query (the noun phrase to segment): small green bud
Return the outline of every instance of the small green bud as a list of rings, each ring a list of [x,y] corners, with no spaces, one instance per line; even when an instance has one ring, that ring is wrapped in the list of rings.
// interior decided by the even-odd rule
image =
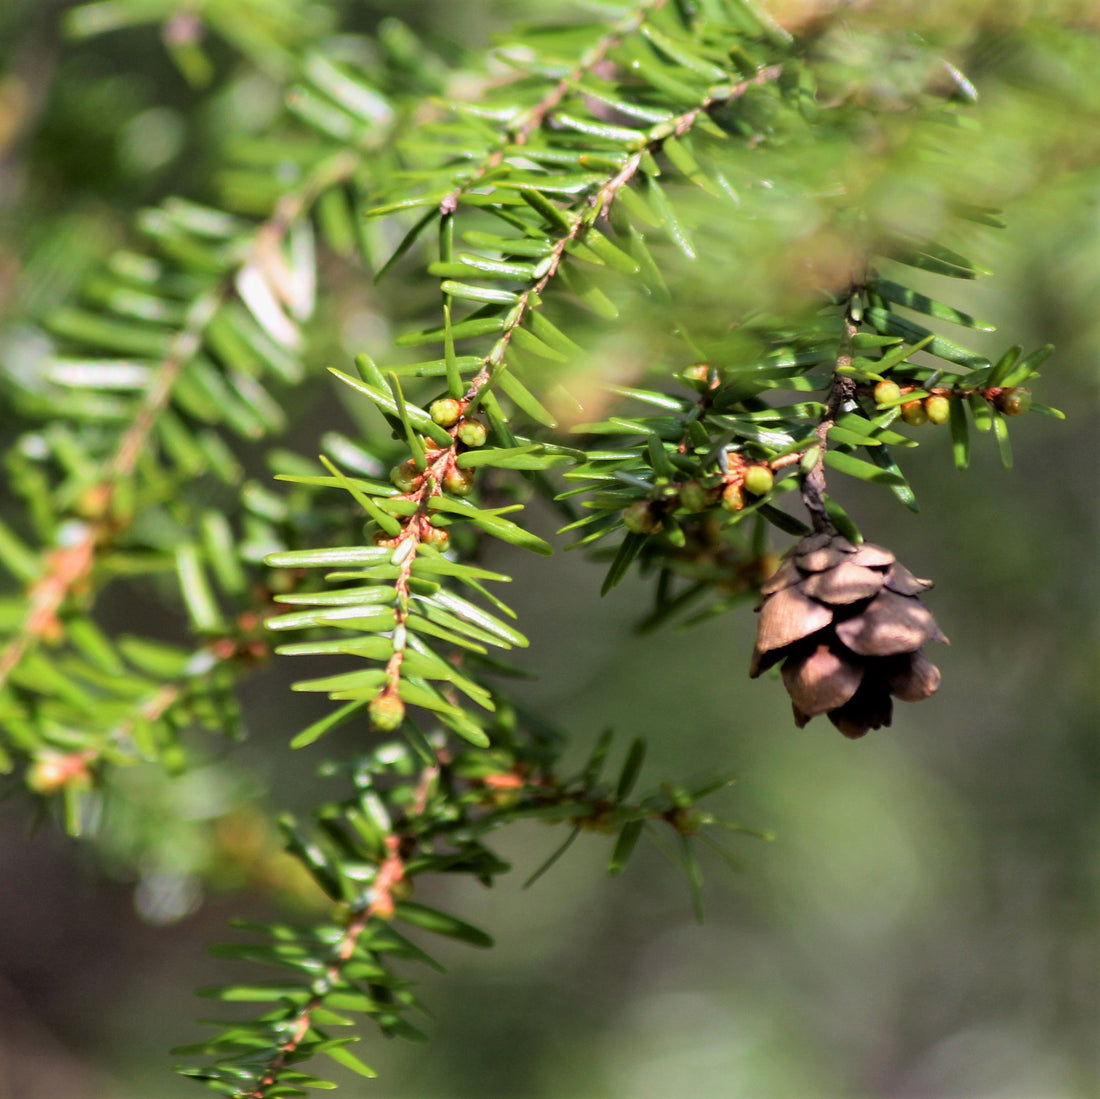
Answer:
[[[465,406],[464,402],[453,398],[439,398],[431,403],[429,407],[429,413],[436,424],[445,428],[449,428],[459,421],[463,413]]]
[[[912,426],[920,426],[928,422],[929,417],[925,409],[923,401],[919,400],[912,400],[906,402],[901,405],[901,416],[904,421]]]
[[[472,469],[462,469],[453,465],[445,474],[443,478],[443,488],[454,496],[468,496],[473,492],[475,485],[476,470]]]
[[[873,393],[875,402],[879,405],[887,405],[896,402],[901,396],[901,390],[897,383],[891,380],[882,380],[876,384]]]
[[[712,494],[697,480],[691,480],[680,486],[678,494],[680,505],[690,512],[701,512],[712,504]]]
[[[483,446],[487,439],[487,430],[484,424],[476,420],[466,420],[458,427],[457,438],[468,447],[475,448]]]
[[[662,529],[663,524],[654,512],[649,501],[639,500],[632,504],[623,511],[623,521],[628,530],[637,534],[651,534],[656,533]]]
[[[935,425],[944,425],[950,418],[950,399],[940,395],[932,395],[925,399],[924,407],[928,420]]]
[[[1032,401],[1031,393],[1029,389],[1021,387],[1008,387],[1000,395],[996,403],[1005,416],[1021,415],[1030,409]]]
[[[441,549],[447,546],[450,540],[450,535],[449,531],[443,528],[430,525],[422,529],[421,537],[421,541]]]
[[[744,475],[744,489],[756,497],[766,495],[772,488],[774,484],[774,476],[771,470],[765,465],[754,465],[747,468]]]
[[[392,468],[390,472],[390,481],[402,492],[409,492],[415,489],[420,472],[412,459]]]
[[[721,507],[726,511],[732,513],[740,511],[744,506],[744,501],[742,492],[740,486],[733,484],[727,484],[723,491],[721,498]]]
[[[390,733],[400,728],[405,716],[405,706],[397,694],[386,691],[376,696],[369,704],[368,709],[372,729],[379,732]]]

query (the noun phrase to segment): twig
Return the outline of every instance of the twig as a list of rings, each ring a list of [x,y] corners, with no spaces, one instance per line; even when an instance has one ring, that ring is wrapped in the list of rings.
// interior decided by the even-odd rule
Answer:
[[[829,434],[844,406],[854,398],[856,387],[855,380],[840,371],[851,367],[853,358],[853,341],[858,329],[850,311],[846,311],[843,322],[844,332],[836,362],[824,413],[816,429],[817,443],[817,454],[812,469],[802,477],[801,494],[804,505],[810,513],[814,530],[820,532],[833,531],[834,527],[826,509],[824,497],[826,486],[824,466]]]

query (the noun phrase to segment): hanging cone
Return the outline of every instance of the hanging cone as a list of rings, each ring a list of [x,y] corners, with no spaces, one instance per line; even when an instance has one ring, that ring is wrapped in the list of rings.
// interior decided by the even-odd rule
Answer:
[[[845,736],[855,738],[892,722],[892,698],[910,702],[930,696],[939,687],[940,671],[921,650],[927,641],[948,641],[918,596],[932,586],[931,581],[919,579],[897,561],[891,551],[870,543],[856,545],[839,535],[821,532],[805,537],[791,549],[763,589],[757,638],[750,668],[752,678],[782,661],[783,682],[792,700],[796,724],[801,728],[813,717],[824,713]]]

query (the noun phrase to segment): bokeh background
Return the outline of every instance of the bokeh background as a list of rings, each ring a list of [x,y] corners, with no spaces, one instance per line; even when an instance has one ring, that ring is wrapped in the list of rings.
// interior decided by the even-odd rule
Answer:
[[[498,842],[518,872],[491,891],[453,887],[438,898],[497,937],[492,952],[444,945],[447,976],[417,975],[434,1013],[426,1046],[368,1041],[363,1054],[382,1074],[376,1083],[346,1083],[346,1094],[398,1099],[1080,1099],[1100,1094],[1100,814],[1097,594],[1097,362],[1100,352],[1100,181],[1094,134],[1083,129],[1058,163],[1004,162],[1023,180],[1006,212],[1009,229],[983,237],[981,259],[996,272],[960,303],[999,325],[987,348],[1055,342],[1039,398],[1068,412],[1065,423],[1030,415],[1014,422],[1015,470],[1002,472],[992,440],[980,436],[970,472],[956,474],[944,439],[928,437],[907,468],[924,510],[915,517],[882,492],[845,484],[839,496],[869,538],[889,544],[913,570],[938,582],[929,602],[953,644],[939,656],[945,684],[932,700],[899,710],[894,728],[848,743],[821,720],[797,732],[779,684],[745,678],[755,621],[747,607],[688,631],[634,633],[650,595],[636,578],[599,600],[600,569],[575,553],[545,561],[500,557],[541,678],[522,688],[526,701],[571,734],[578,761],[603,727],[650,740],[644,783],[737,771],[741,781],[722,797],[727,814],[775,839],[737,838],[738,868],[706,862],[706,923],[695,924],[685,882],[655,848],[643,849],[620,880],[606,879],[607,842],[588,836],[529,891],[519,885],[562,837],[545,826],[521,826]],[[114,817],[98,841],[73,843],[50,822],[29,823],[29,801],[17,795],[0,804],[0,1099],[172,1099],[200,1092],[168,1073],[170,1046],[197,1039],[195,986],[220,982],[228,971],[204,952],[232,916],[307,909],[311,899],[272,852],[259,807],[306,809],[324,784],[313,771],[337,740],[292,754],[284,743],[322,704],[286,692],[291,671],[275,666],[245,687],[251,737],[244,746],[208,748],[210,765],[170,782],[137,769],[125,781],[141,815]],[[154,25],[82,41],[63,36],[64,3],[4,0],[0,16],[0,363],[36,339],[36,317],[66,296],[126,233],[129,211],[168,192],[198,193],[221,140],[277,110],[269,82],[214,42],[215,91],[196,91],[166,59]],[[449,57],[460,60],[529,4],[375,3],[286,4],[298,14],[360,31],[398,11]],[[1035,74],[1006,74],[991,57],[988,111],[1010,110]],[[347,420],[335,396],[318,395],[295,440],[307,450],[324,427]],[[1053,95],[1035,99],[1020,128],[1076,124]],[[333,337],[332,355],[348,357],[362,328],[352,309]],[[112,610],[119,624],[146,612],[135,596]],[[133,864],[160,837],[154,867]],[[213,834],[222,857],[205,859]],[[346,296],[361,292],[348,272]]]

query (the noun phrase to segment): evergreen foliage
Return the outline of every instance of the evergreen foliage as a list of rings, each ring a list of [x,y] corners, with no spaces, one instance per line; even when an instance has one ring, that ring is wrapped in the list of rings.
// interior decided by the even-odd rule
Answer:
[[[727,854],[713,833],[746,830],[709,812],[703,800],[730,780],[632,795],[645,752],[639,740],[606,778],[611,736],[602,737],[578,775],[561,773],[562,739],[497,685],[514,670],[499,654],[528,642],[499,589],[510,577],[484,563],[495,542],[545,555],[553,546],[532,530],[523,507],[536,496],[560,513],[565,542],[604,561],[604,593],[636,566],[655,579],[645,629],[752,606],[791,540],[816,532],[862,542],[858,521],[838,503],[847,478],[881,486],[914,511],[905,451],[928,439],[966,469],[973,435],[989,435],[1010,467],[1010,420],[1027,411],[1059,416],[1029,392],[1050,349],[1010,349],[994,361],[966,345],[966,332],[990,327],[952,303],[955,281],[980,277],[981,235],[1001,221],[972,163],[974,88],[931,37],[828,13],[787,27],[751,0],[589,1],[552,22],[519,28],[460,98],[443,62],[394,19],[367,38],[329,36],[259,3],[244,21],[211,3],[208,26],[285,86],[287,110],[270,132],[236,142],[221,173],[220,202],[170,198],[136,218],[142,245],[118,250],[73,302],[47,315],[51,347],[32,372],[7,379],[11,416],[25,426],[4,457],[18,512],[0,522],[0,560],[14,583],[0,601],[0,762],[47,802],[59,801],[70,833],[93,827],[117,769],[140,760],[187,768],[184,729],[240,734],[235,688],[271,650],[329,668],[295,684],[333,699],[333,709],[289,741],[299,749],[350,723],[363,730],[364,751],[329,768],[347,791],[318,807],[309,826],[284,819],[285,844],[331,903],[332,917],[309,926],[245,925],[250,938],[221,952],[281,970],[276,983],[233,984],[204,994],[259,1007],[180,1055],[206,1063],[181,1070],[223,1095],[271,1099],[329,1085],[323,1059],[369,1077],[373,1070],[350,1049],[364,1015],[386,1034],[416,1037],[414,988],[392,960],[434,963],[403,926],[489,947],[486,932],[411,899],[419,876],[462,873],[488,885],[509,868],[487,843],[492,832],[521,819],[561,822],[565,848],[584,829],[610,835],[609,870],[621,871],[642,835],[663,846],[684,870],[699,909],[699,842]],[[284,445],[299,395],[325,376],[318,326],[328,256],[356,265],[404,330],[391,347],[332,369],[364,431],[325,434],[319,461]],[[119,578],[177,592],[195,639],[190,647],[98,626],[100,599]],[[144,20],[163,21],[176,63],[197,82],[213,71],[184,6],[120,1],[73,8],[72,28],[85,35]],[[603,362],[607,333],[637,326],[637,362]],[[270,476],[247,474],[260,443]]]

